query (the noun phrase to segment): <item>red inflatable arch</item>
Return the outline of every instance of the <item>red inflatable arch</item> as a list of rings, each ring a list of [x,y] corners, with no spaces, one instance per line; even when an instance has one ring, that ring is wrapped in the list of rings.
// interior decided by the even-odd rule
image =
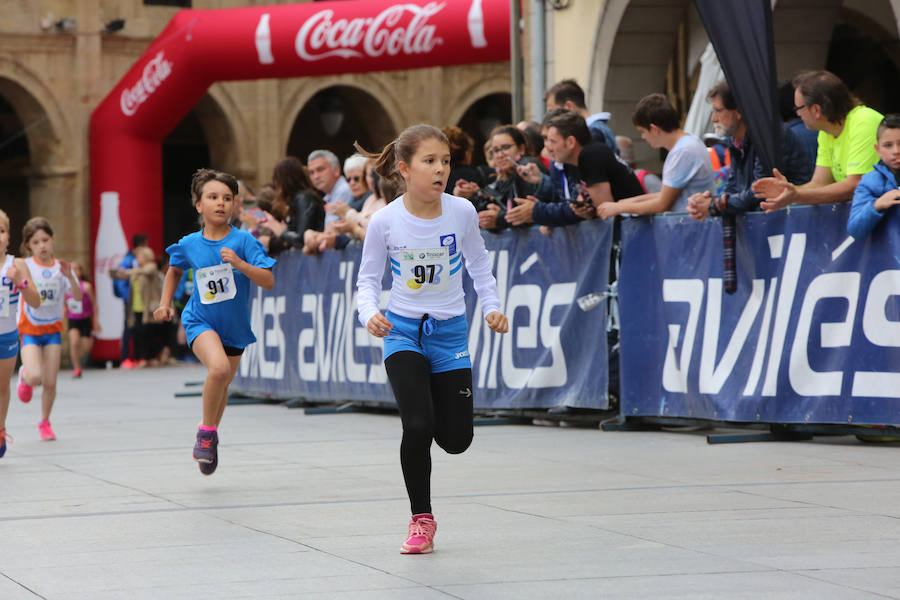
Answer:
[[[509,58],[509,0],[360,0],[230,9],[180,11],[93,113],[90,126],[91,178],[91,231],[94,244],[94,273],[101,328],[95,348],[95,358],[117,359],[124,315],[122,302],[113,295],[108,269],[119,264],[131,235],[139,231],[149,233],[151,246],[158,249],[162,244],[162,141],[201,98],[211,84],[218,81],[311,76],[501,61]]]

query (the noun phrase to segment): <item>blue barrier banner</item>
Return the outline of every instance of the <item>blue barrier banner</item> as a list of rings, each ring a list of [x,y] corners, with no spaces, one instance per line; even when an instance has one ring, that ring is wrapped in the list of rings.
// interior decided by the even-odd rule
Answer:
[[[846,232],[849,204],[797,207],[771,214],[752,213],[738,218],[738,290],[733,296],[722,293],[722,240],[720,219],[698,223],[679,215],[627,220],[623,225],[623,261],[620,280],[622,414],[626,416],[673,416],[742,422],[862,424],[900,425],[900,223],[889,217],[867,239],[853,240]]]
[[[483,235],[492,260],[503,311],[510,320],[510,334],[499,335],[488,329],[470,279],[464,278],[476,407],[484,408],[544,408],[562,405],[607,409],[606,302],[586,312],[578,308],[576,298],[607,289],[612,228],[610,224],[599,221],[555,229],[547,236],[535,228]],[[353,246],[310,258],[298,252],[282,253],[274,269],[276,285],[270,292],[258,288],[251,302],[252,327],[259,341],[246,349],[232,390],[243,392],[320,400],[394,402],[382,362],[382,343],[358,323],[356,308],[356,279],[362,247]],[[381,308],[387,304],[390,270],[386,269]]]

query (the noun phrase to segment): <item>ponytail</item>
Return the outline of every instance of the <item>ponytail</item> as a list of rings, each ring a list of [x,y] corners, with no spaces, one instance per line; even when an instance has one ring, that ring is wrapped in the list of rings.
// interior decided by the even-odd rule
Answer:
[[[360,145],[358,141],[354,141],[354,148],[366,158],[374,160],[374,170],[381,178],[392,182],[393,184],[398,185],[403,183],[402,177],[397,169],[397,160],[395,148],[398,140],[394,140],[385,146],[381,153],[375,153],[367,151]]]
[[[353,145],[364,157],[375,159],[375,172],[383,178],[398,184],[405,184],[402,177],[397,169],[397,163],[401,161],[409,163],[423,140],[430,139],[436,139],[450,147],[449,139],[441,130],[431,125],[423,124],[417,124],[409,127],[402,131],[396,139],[385,146],[380,154],[367,152],[357,141]]]

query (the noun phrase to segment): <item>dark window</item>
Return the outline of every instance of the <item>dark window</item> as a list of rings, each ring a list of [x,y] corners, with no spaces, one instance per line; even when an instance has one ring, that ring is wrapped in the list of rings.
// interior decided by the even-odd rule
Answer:
[[[143,5],[171,6],[185,8],[191,8],[192,2],[191,0],[143,0]]]

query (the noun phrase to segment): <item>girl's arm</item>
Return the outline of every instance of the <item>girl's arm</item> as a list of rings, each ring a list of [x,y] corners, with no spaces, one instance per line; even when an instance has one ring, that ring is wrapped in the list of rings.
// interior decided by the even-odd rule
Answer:
[[[28,304],[34,308],[38,308],[41,302],[40,295],[36,287],[30,278],[30,272],[24,259],[17,257],[14,261],[14,265],[18,278],[18,282],[15,278],[11,278],[19,289],[22,297]]]
[[[359,317],[359,321],[373,336],[382,337],[391,329],[391,324],[379,310],[379,305],[382,289],[382,278],[388,257],[388,253],[385,241],[385,228],[387,224],[381,219],[373,217],[369,224],[369,230],[364,241],[362,254],[357,279],[357,306]]]
[[[60,271],[64,277],[68,280],[69,286],[69,293],[72,298],[77,301],[81,301],[83,298],[83,294],[77,279],[72,271],[70,263],[60,259]]]
[[[482,304],[482,312],[486,317],[495,312],[502,317],[501,307],[496,280],[493,275],[491,261],[478,227],[478,218],[474,208],[470,205],[462,208],[462,213],[457,217],[457,222],[462,222],[464,227],[459,244],[465,260],[466,269],[472,279],[475,290]],[[488,321],[493,330],[493,323],[499,323],[497,316]]]
[[[274,285],[274,276],[270,269],[254,266],[241,259],[231,248],[225,247],[220,251],[223,261],[229,264],[249,278],[252,282],[266,290],[270,290]]]
[[[91,302],[93,309],[91,317],[92,323],[92,331],[96,332],[100,331],[100,326],[98,320],[98,314],[96,300],[93,287],[89,282],[85,282],[83,287]]]
[[[166,275],[163,286],[159,307],[154,310],[153,317],[155,321],[170,321],[174,316],[174,311],[172,304],[174,293],[183,273],[182,269],[170,265]]]

